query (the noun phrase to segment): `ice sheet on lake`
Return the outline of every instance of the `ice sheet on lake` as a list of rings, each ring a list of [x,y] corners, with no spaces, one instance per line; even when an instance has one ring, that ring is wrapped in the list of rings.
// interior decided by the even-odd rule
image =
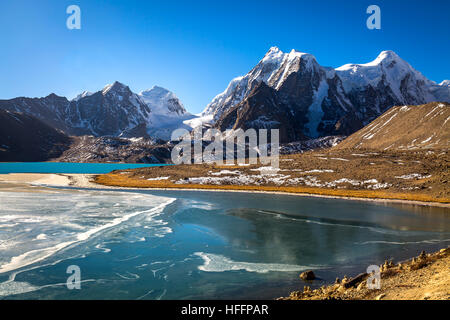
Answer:
[[[145,194],[120,192],[72,192],[63,191],[54,194],[2,192],[2,200],[0,204],[0,274],[42,261],[52,256],[56,253],[108,230],[115,230],[123,226],[125,222],[136,216],[144,216],[147,222],[152,220],[153,216],[160,214],[167,205],[171,203],[176,199]],[[160,234],[168,233],[168,230],[161,230]],[[161,224],[153,224],[159,227]]]
[[[248,272],[267,273],[272,271],[281,272],[293,272],[305,270],[312,268],[312,266],[292,265],[288,264],[268,263],[260,263],[242,262],[234,261],[228,258],[221,255],[214,254],[201,252],[197,252],[193,254],[202,258],[204,262],[204,264],[198,267],[198,269],[207,272],[220,272],[229,271],[244,270]],[[321,267],[319,266],[314,266],[315,270]]]

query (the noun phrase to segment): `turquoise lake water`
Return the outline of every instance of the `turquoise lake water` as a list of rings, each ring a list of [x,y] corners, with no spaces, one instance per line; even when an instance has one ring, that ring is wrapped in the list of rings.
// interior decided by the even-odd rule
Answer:
[[[159,166],[166,165],[164,164],[135,164],[113,163],[74,163],[40,162],[22,162],[18,163],[0,163],[0,174],[17,173],[49,173],[72,174],[101,174],[108,173],[114,170],[122,170],[146,167]]]
[[[364,272],[369,265],[380,264],[389,259],[404,259],[419,254],[421,250],[430,251],[450,245],[450,217],[448,209],[405,205],[384,205],[380,203],[282,195],[223,192],[125,190],[86,190],[70,188],[52,188],[45,192],[0,192],[0,299],[271,299],[286,295],[307,285],[314,288],[326,283],[333,283],[335,278]],[[77,266],[81,271],[81,290],[69,290],[66,285],[68,266]],[[301,281],[297,275],[307,269],[313,269],[319,279],[308,283]]]

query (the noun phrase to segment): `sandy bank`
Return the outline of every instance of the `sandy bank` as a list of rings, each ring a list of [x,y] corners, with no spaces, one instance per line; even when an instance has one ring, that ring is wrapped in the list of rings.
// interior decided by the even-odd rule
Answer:
[[[13,173],[9,174],[0,174],[0,191],[38,191],[43,189],[38,187],[65,187],[70,186],[84,188],[99,188],[97,184],[91,182],[95,175],[79,174],[46,174],[24,173]]]

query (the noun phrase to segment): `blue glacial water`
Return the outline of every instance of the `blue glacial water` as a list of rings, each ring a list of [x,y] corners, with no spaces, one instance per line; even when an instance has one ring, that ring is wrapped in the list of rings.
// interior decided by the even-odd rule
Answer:
[[[44,173],[67,174],[101,174],[108,173],[114,170],[122,170],[146,167],[159,166],[166,165],[164,164],[135,164],[113,163],[75,163],[53,162],[8,162],[4,163],[0,163],[0,174],[17,173]]]
[[[0,299],[270,299],[285,295],[306,285],[316,287],[333,281],[337,276],[357,274],[366,270],[367,266],[381,263],[388,258],[405,259],[417,254],[422,250],[433,250],[450,244],[450,213],[448,209],[403,205],[384,205],[379,203],[280,195],[226,192],[48,189],[43,193],[0,192]],[[81,290],[69,290],[65,284],[69,275],[65,272],[70,265],[80,266],[81,274]],[[313,269],[320,279],[311,283],[304,283],[297,276],[304,269]]]

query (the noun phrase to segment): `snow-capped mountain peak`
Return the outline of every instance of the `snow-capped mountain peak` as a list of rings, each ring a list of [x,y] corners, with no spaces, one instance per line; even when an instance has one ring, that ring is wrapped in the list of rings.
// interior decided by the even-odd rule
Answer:
[[[83,91],[82,93],[77,95],[73,100],[74,101],[78,101],[82,98],[89,96],[90,96],[94,93],[87,91]]]
[[[120,93],[131,92],[130,88],[127,86],[117,81],[113,82],[115,83],[109,84],[103,88],[102,93],[104,95],[108,94],[110,92]]]
[[[151,125],[149,128],[148,132],[150,136],[166,140],[170,140],[173,131],[177,129],[182,128],[189,130],[192,128],[188,125],[182,123],[196,117],[189,113],[188,113],[179,99],[174,93],[162,87],[154,86],[153,88],[140,92],[139,96],[144,103],[150,108],[151,112],[150,117]]]
[[[276,46],[272,46],[266,54],[266,56],[280,53],[280,54],[284,53]]]
[[[186,110],[181,102],[176,95],[172,92],[162,87],[154,86],[153,88],[146,90],[142,91],[139,95],[144,102],[149,106],[153,114],[172,116],[182,116],[186,114]]]
[[[284,53],[277,47],[271,47],[264,57],[261,61],[264,62],[273,62],[283,58]]]
[[[443,81],[438,85],[445,87],[449,87],[450,89],[450,80],[445,80]]]
[[[277,47],[271,47],[265,55],[253,69],[249,73],[244,76],[237,77],[232,80],[225,91],[215,97],[200,115],[205,116],[212,116],[211,118],[216,120],[227,110],[232,106],[240,103],[261,81],[274,88],[279,89],[287,78],[294,72],[298,72],[301,67],[307,70],[315,70],[319,67],[314,56],[310,54],[293,50],[286,54]]]
[[[393,61],[400,61],[398,60],[405,61],[399,57],[394,51],[390,50],[386,50],[381,52],[374,61],[366,65],[374,64],[372,65],[375,65],[381,63],[387,62],[389,63]]]
[[[354,63],[346,64],[340,67],[336,68],[337,71],[346,71],[350,70],[356,73],[359,69],[363,68],[374,67],[380,67],[378,66],[383,65],[387,66],[393,62],[407,63],[397,55],[394,51],[388,50],[386,51],[382,51],[377,57],[377,58],[372,61],[368,63],[362,64],[358,64]]]
[[[268,52],[265,55],[261,62],[267,63],[274,62],[280,62],[284,59],[288,59],[291,60],[297,57],[299,58],[303,57],[304,58],[311,58],[315,59],[314,56],[308,53],[301,52],[294,49],[293,49],[288,53],[286,53],[279,49],[279,48],[275,46],[270,48]]]
[[[394,51],[389,50],[387,51],[382,51],[375,60],[369,63],[360,66],[367,67],[382,68],[389,71],[391,76],[397,76],[401,81],[406,73],[414,73],[415,76],[419,78],[424,79],[424,77],[417,71],[407,62],[397,55]]]
[[[315,57],[311,54],[298,51],[294,49],[292,49],[287,56],[287,59],[292,60],[295,58],[299,58],[308,59],[308,60],[310,59],[315,60]]]
[[[409,100],[410,104],[432,101],[433,99],[425,87],[430,87],[435,84],[427,79],[407,62],[401,58],[393,51],[382,51],[373,62],[362,64],[347,64],[335,69],[337,74],[341,79],[346,93],[356,90],[360,90],[366,88],[370,85],[374,88],[380,85],[387,87],[392,91],[395,96],[395,100],[403,104],[408,104],[408,99],[403,95],[408,91],[407,87],[412,90],[416,101]]]

